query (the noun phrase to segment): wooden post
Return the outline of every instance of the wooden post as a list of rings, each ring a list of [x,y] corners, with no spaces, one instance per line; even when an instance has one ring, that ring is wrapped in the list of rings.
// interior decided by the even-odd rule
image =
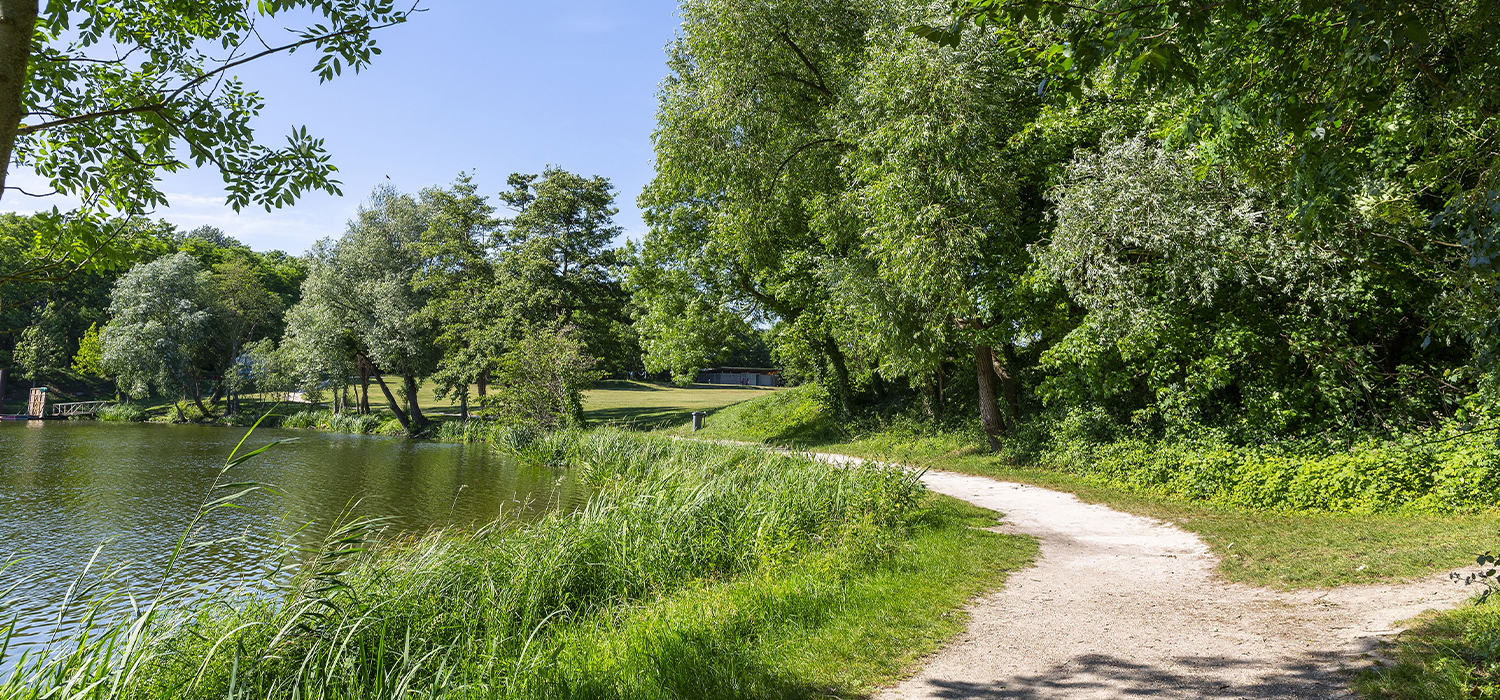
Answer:
[[[28,406],[28,410],[27,415],[32,418],[42,418],[47,416],[47,409],[48,391],[47,387],[36,387],[31,390]]]

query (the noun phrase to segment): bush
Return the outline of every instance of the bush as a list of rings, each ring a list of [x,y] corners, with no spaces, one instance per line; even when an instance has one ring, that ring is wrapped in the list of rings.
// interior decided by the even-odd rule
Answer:
[[[1040,462],[1109,486],[1256,509],[1313,512],[1368,513],[1455,513],[1495,507],[1500,489],[1500,452],[1488,438],[1450,430],[1395,440],[1369,440],[1334,453],[1321,446],[1237,447],[1217,438],[1155,441],[1133,438],[1101,443],[1082,440],[1058,440],[1036,458]]]
[[[280,427],[298,429],[311,429],[350,434],[362,434],[405,435],[404,431],[396,419],[384,419],[378,415],[368,414],[336,413],[325,410],[305,410],[285,416],[280,421]],[[390,428],[392,423],[396,427],[393,433]]]

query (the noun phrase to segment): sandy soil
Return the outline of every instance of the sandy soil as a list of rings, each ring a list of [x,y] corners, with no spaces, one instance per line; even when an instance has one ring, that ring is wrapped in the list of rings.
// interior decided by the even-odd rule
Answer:
[[[1440,576],[1408,584],[1352,586],[1315,591],[1281,592],[1225,582],[1214,575],[1216,560],[1197,536],[1165,523],[1082,502],[1070,494],[974,476],[929,471],[924,480],[931,489],[1002,513],[1006,524],[996,530],[1031,535],[1040,539],[1040,555],[1034,567],[1011,574],[1004,588],[971,603],[968,631],[929,659],[915,676],[877,696],[883,698],[1324,698],[1352,697],[1347,688],[1349,671],[1368,663],[1381,638],[1394,632],[1394,624],[1426,609],[1453,606],[1472,593]]]

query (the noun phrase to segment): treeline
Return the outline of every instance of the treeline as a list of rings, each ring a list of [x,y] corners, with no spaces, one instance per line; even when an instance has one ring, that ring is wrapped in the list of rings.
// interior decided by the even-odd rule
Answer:
[[[725,339],[750,327],[766,327],[777,363],[823,385],[844,414],[871,405],[980,420],[992,446],[1029,420],[1070,418],[1111,430],[1159,436],[1210,431],[1241,441],[1382,432],[1429,425],[1484,404],[1495,287],[1487,275],[1494,212],[1470,204],[1497,199],[1492,162],[1497,120],[1471,89],[1493,57],[1493,6],[1465,3],[1400,21],[1433,29],[1419,47],[1397,19],[1360,16],[1357,32],[1322,31],[1358,8],[1328,1],[1300,19],[1280,4],[1232,4],[1239,33],[1206,31],[1188,53],[1115,60],[1108,37],[1087,45],[1104,53],[1082,56],[1082,36],[1114,14],[1111,3],[962,3],[957,25],[930,3],[899,0],[815,0],[799,3],[687,0],[660,99],[655,176],[640,198],[650,229],[629,276],[647,368],[686,377],[718,358]],[[1201,84],[1153,69],[1195,67],[1206,76],[1239,73],[1263,98],[1284,79],[1278,118],[1248,112],[1233,89],[1203,95]],[[1301,50],[1342,73],[1264,74]],[[1466,88],[1462,101],[1408,68],[1414,54]],[[1329,51],[1385,31],[1385,43],[1369,39],[1370,63]],[[1276,42],[1276,53],[1238,50],[1246,42]],[[1149,2],[1128,13],[1168,12]],[[976,12],[987,23],[958,32]]]
[[[379,187],[340,237],[321,240],[302,258],[252,251],[212,227],[181,234],[160,222],[128,232],[136,262],[126,270],[80,272],[59,281],[3,284],[7,354],[0,361],[34,382],[107,377],[127,397],[181,397],[174,410],[177,421],[239,413],[243,393],[300,391],[340,412],[369,413],[383,402],[409,434],[420,433],[428,421],[418,401],[418,388],[431,381],[439,398],[454,398],[468,419],[472,399],[476,415],[551,428],[578,422],[581,390],[597,377],[639,370],[640,356],[621,279],[613,189],[608,181],[550,169],[540,175],[513,175],[498,199],[512,215],[503,217],[467,176],[411,195]],[[31,256],[27,216],[5,219],[9,254],[19,264]]]
[[[45,218],[9,214],[0,217],[0,367],[11,369],[11,391],[18,389],[18,380],[34,385],[59,385],[82,393],[100,389],[104,373],[100,332],[113,320],[112,307],[118,303],[121,309],[149,302],[157,293],[127,266],[58,266],[37,272],[37,260],[47,260],[47,251],[38,251],[46,237],[41,235],[49,223]],[[296,303],[307,268],[303,260],[279,251],[257,253],[215,228],[206,226],[184,233],[165,221],[134,220],[110,222],[121,249],[113,254],[120,259],[159,269],[170,265],[193,270],[197,296],[194,308],[173,307],[166,314],[182,313],[197,320],[200,332],[188,354],[171,360],[182,363],[180,375],[198,379],[216,378],[232,363],[238,344],[281,335],[282,311]],[[132,375],[124,389],[141,391],[128,383],[145,377]],[[118,286],[134,275],[123,290]]]

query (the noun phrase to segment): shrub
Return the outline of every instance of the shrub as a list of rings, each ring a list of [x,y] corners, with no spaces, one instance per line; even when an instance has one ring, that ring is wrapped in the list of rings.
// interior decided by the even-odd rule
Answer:
[[[1463,512],[1495,507],[1500,489],[1500,451],[1484,436],[1464,435],[1451,430],[1398,440],[1360,442],[1340,452],[1318,446],[1240,447],[1218,439],[1156,441],[1130,438],[1104,443],[1059,440],[1040,454],[1040,462],[1110,486],[1257,509],[1314,512],[1375,513],[1440,513]]]

